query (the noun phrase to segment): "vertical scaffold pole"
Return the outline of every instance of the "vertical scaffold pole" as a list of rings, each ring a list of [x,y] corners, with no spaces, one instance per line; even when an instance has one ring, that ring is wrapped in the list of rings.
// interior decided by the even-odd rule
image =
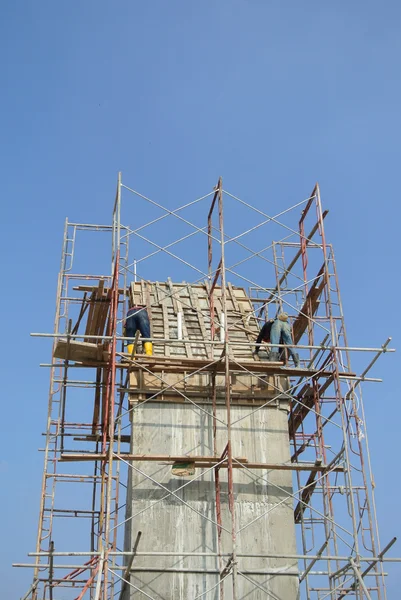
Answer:
[[[233,476],[232,432],[231,421],[231,395],[230,374],[229,355],[228,332],[228,326],[225,327],[224,344],[225,376],[225,392],[227,423],[227,452],[228,492],[229,508],[231,515],[232,547],[232,572],[233,600],[237,600],[237,580],[238,576],[236,542],[236,521],[234,495]],[[221,252],[221,269],[220,273],[221,283],[222,312],[227,316],[227,301],[226,284],[225,261],[225,243],[224,228],[223,205],[223,196],[222,179],[220,176],[218,186],[218,199],[219,221]]]
[[[338,345],[336,325],[333,315],[332,308],[330,278],[330,270],[323,219],[323,214],[320,193],[320,188],[317,183],[315,188],[316,196],[316,204],[317,218],[319,225],[319,232],[321,237],[324,263],[324,274],[326,282],[326,290],[328,301],[328,312],[333,349],[334,386],[336,391],[338,407],[340,412],[343,433],[344,451],[346,466],[345,476],[348,484],[350,505],[350,514],[352,522],[353,538],[353,543],[356,556],[356,565],[359,566],[359,536],[351,472],[351,464],[350,460],[347,433],[348,427],[346,417],[344,413],[344,403],[341,391],[341,384],[339,376],[339,369],[338,352],[335,347]],[[362,598],[362,593],[360,590],[358,595]]]
[[[36,553],[40,553],[41,549],[42,530],[45,511],[45,505],[46,487],[48,483],[47,472],[47,468],[49,457],[49,446],[51,434],[51,425],[53,406],[53,394],[55,374],[56,367],[52,367],[50,371],[50,378],[48,402],[48,410],[46,434],[46,441],[44,461],[44,468],[42,480],[39,520],[37,534]],[[56,307],[54,323],[54,333],[59,333],[60,312],[61,300],[66,264],[66,258],[68,242],[68,217],[65,221],[62,249],[60,264],[60,269],[58,278],[56,300]],[[39,564],[41,559],[38,555],[36,558],[36,565],[33,576],[35,581],[39,579]],[[52,350],[52,362],[55,347],[58,339],[54,338]],[[37,596],[36,586],[33,592],[32,599],[36,600]],[[51,484],[54,486],[54,479]]]

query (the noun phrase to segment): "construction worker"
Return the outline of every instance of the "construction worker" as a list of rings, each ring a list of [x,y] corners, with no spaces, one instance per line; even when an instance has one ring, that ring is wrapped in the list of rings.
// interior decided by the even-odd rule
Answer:
[[[135,305],[128,310],[124,326],[124,337],[133,338],[127,342],[127,350],[130,355],[132,355],[134,348],[134,341],[136,333],[139,329],[142,338],[149,338],[151,337],[149,316],[144,305]],[[153,347],[151,342],[147,341],[143,343],[145,355],[153,355]]]
[[[274,345],[281,343],[288,345],[292,345],[293,343],[291,328],[290,324],[288,322],[288,314],[285,312],[281,312],[271,325],[270,335],[271,343],[273,347],[269,356],[269,361],[275,361],[279,360],[279,349]],[[293,348],[288,347],[288,351],[294,362],[295,367],[298,368],[300,364],[299,355],[298,353],[294,352]]]
[[[265,323],[260,331],[256,341],[256,345],[254,353],[258,355],[260,348],[259,344],[263,343],[261,342],[270,343],[270,340],[271,328],[274,321],[273,318]]]

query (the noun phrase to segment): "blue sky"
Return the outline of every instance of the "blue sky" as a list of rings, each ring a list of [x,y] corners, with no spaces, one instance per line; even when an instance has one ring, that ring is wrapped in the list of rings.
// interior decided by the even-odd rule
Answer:
[[[0,102],[2,214],[3,298],[3,343],[0,351],[3,370],[3,417],[1,421],[1,481],[2,547],[0,551],[2,590],[7,598],[22,595],[29,587],[30,573],[10,569],[11,561],[22,561],[34,546],[43,456],[34,450],[42,445],[46,414],[48,373],[38,367],[51,354],[49,342],[28,337],[31,331],[51,331],[64,218],[85,222],[109,223],[118,170],[122,170],[125,183],[171,208],[209,192],[221,174],[228,190],[271,214],[307,197],[318,180],[325,207],[330,210],[326,232],[335,249],[350,342],[359,346],[379,346],[391,334],[397,347],[400,330],[398,307],[401,288],[398,275],[400,204],[399,200],[401,7],[398,1],[276,2],[268,0],[170,1],[69,2],[5,0],[1,5],[0,40],[2,61]],[[396,389],[397,354],[381,358],[372,375],[384,377],[385,382],[365,387],[365,399],[383,544],[400,533],[397,443],[401,410]],[[400,588],[400,569],[392,569],[389,598]],[[141,205],[136,204],[128,218],[135,224]]]

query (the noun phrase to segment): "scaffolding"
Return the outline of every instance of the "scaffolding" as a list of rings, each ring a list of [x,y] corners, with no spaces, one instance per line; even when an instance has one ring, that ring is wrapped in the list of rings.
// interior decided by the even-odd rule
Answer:
[[[214,517],[201,516],[216,535],[217,551],[208,553],[215,565],[203,570],[215,574],[212,585],[206,583],[196,598],[242,599],[241,580],[256,592],[246,597],[273,597],[269,588],[255,578],[257,571],[242,567],[254,559],[265,564],[260,573],[269,574],[270,560],[293,560],[294,570],[286,575],[296,577],[300,598],[322,600],[329,598],[386,599],[385,562],[401,560],[384,556],[396,540],[380,545],[361,383],[381,381],[367,375],[382,353],[392,352],[389,338],[379,348],[361,348],[348,346],[333,247],[326,241],[324,224],[328,211],[323,211],[318,184],[309,197],[272,216],[225,190],[221,178],[210,193],[171,210],[124,184],[119,173],[111,226],[65,222],[53,334],[33,333],[53,340],[52,361],[42,366],[50,370],[47,428],[37,541],[33,562],[14,565],[33,569],[33,583],[23,600],[54,600],[64,598],[104,600],[153,597],[147,588],[134,583],[131,574],[145,572],[191,574],[191,568],[183,568],[184,552],[142,551],[141,530],[127,548],[124,539],[128,518],[126,502],[128,480],[137,471],[177,502],[186,504],[179,492],[207,474],[214,480]],[[245,556],[238,551],[238,535],[252,524],[238,522],[236,482],[240,471],[252,481],[279,488],[272,475],[278,470],[292,473],[292,491],[284,491],[292,506],[296,529],[297,553],[284,555],[273,552]],[[129,445],[136,433],[132,426],[133,415],[146,404],[163,401],[173,408],[178,401],[209,415],[214,451],[208,455],[194,455],[189,447],[182,455],[133,454]],[[239,455],[233,439],[233,428],[239,420],[232,407],[245,405],[244,420],[280,402],[287,403],[290,460],[283,463],[250,460]],[[290,314],[294,345],[302,358],[299,369],[288,363],[287,346],[280,344],[280,362],[267,361],[268,344],[262,344],[258,356],[253,352],[260,324],[284,309]],[[150,314],[160,308],[161,329],[152,324],[153,357],[143,355],[136,346],[134,358],[125,353],[124,316],[137,295]],[[106,236],[111,247],[111,273],[81,273],[95,236]],[[140,468],[149,461],[190,472],[189,480],[173,492]],[[159,211],[159,215],[135,228],[122,223],[122,207],[133,221],[128,202],[121,203],[129,195]],[[199,266],[175,253],[172,247],[195,237],[206,238],[207,253]],[[144,235],[144,229],[165,224],[168,219],[187,231],[164,245]],[[176,267],[164,266],[166,283],[150,282],[147,264],[163,255]],[[205,225],[196,224],[183,214],[206,203],[210,204]],[[222,521],[221,482],[227,482],[230,525]],[[349,357],[354,353],[369,356],[360,375],[353,372]],[[167,277],[182,272],[196,271],[195,282],[178,284]],[[243,211],[235,221],[226,216],[228,201]],[[177,558],[177,569],[157,563],[167,555]],[[244,229],[230,236],[225,222],[239,224]],[[255,251],[254,245],[265,239],[270,227],[272,241]],[[221,542],[222,530],[230,532],[230,548]],[[189,310],[199,331],[189,331]],[[85,238],[80,255],[77,251],[78,240]],[[133,240],[134,260],[128,247]],[[217,429],[224,429],[224,444]],[[196,377],[198,389],[190,389]],[[257,261],[264,269],[250,266]],[[242,387],[234,387],[234,376]]]

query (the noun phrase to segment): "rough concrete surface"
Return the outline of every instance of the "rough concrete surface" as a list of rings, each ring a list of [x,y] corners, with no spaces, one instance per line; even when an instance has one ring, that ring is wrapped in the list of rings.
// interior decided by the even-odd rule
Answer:
[[[292,471],[234,469],[234,489],[238,563],[237,600],[256,600],[268,598],[275,600],[296,600],[298,592],[297,564],[295,560],[257,558],[248,555],[277,553],[292,554],[296,553],[292,490]],[[174,477],[171,466],[149,462],[132,462],[129,471],[125,541],[125,550],[131,550],[138,531],[143,531],[138,552],[201,553],[218,554],[216,518],[214,472],[197,469],[194,477]],[[213,455],[212,416],[192,405],[149,402],[136,407],[133,415],[131,452],[136,454]],[[219,560],[217,556],[196,556],[181,557],[171,556],[136,556],[129,582],[156,600],[193,600],[197,598],[219,600]],[[287,419],[287,403],[283,401],[257,411],[251,407],[236,406],[231,409],[233,455],[257,462],[283,463],[290,460]],[[228,506],[227,469],[220,469],[223,531],[221,536],[224,567],[232,551],[231,516]],[[227,442],[226,409],[219,406],[217,431],[218,453],[222,452]],[[232,600],[232,574],[224,580],[224,600]],[[146,598],[144,594],[130,586],[123,600]],[[185,571],[165,573],[154,570],[167,568]],[[211,407],[203,406],[204,410],[211,414]],[[177,492],[177,497],[172,496],[169,492]],[[187,487],[178,491],[187,482]]]

